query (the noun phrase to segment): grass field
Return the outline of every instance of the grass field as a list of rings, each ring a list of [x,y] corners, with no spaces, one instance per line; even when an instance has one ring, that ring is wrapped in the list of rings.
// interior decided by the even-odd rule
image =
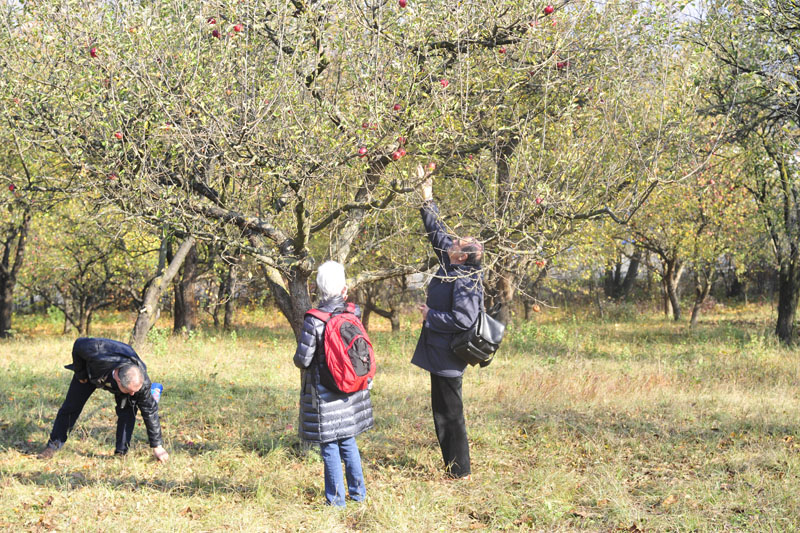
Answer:
[[[496,361],[487,369],[469,369],[463,383],[474,476],[471,482],[444,480],[429,410],[429,376],[409,363],[418,332],[406,322],[402,333],[372,332],[380,363],[373,394],[377,428],[359,437],[368,493],[367,501],[339,511],[322,505],[322,464],[316,450],[305,451],[296,434],[299,373],[292,364],[293,336],[274,314],[251,314],[236,335],[205,331],[180,339],[157,330],[142,355],[154,380],[165,384],[161,410],[169,464],[155,464],[139,420],[131,453],[123,459],[112,457],[115,422],[112,396],[99,390],[90,400],[68,443],[49,463],[36,460],[68,385],[71,338],[55,335],[55,326],[20,322],[18,338],[0,343],[0,529],[15,531],[83,530],[92,531],[459,531],[468,530],[611,531],[800,531],[800,359],[798,352],[779,347],[769,336],[772,324],[768,307],[719,308],[703,318],[695,332],[654,315],[627,313],[602,321],[551,310],[513,328]],[[111,317],[96,324],[93,334],[124,340],[131,322]]]

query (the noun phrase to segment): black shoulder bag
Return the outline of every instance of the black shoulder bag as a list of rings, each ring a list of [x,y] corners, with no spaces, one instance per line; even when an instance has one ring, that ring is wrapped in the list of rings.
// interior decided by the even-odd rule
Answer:
[[[481,311],[475,324],[470,329],[455,335],[450,344],[450,348],[454,354],[471,366],[478,364],[483,368],[490,363],[499,347],[504,335],[505,325],[493,318],[485,309],[483,305],[483,298],[481,298]]]

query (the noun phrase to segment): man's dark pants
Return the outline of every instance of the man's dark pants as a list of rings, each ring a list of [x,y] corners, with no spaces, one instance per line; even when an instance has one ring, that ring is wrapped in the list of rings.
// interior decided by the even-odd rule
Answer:
[[[74,376],[73,377],[65,399],[56,417],[49,441],[48,446],[59,449],[67,439],[85,404],[97,387],[90,382],[82,383]],[[116,435],[116,445],[115,454],[127,454],[135,423],[136,409],[129,397],[119,393],[114,395],[116,400],[116,412],[118,419]]]
[[[463,411],[462,390],[462,377],[444,377],[431,374],[431,392],[433,416],[437,436],[447,471],[452,477],[459,478],[467,476],[471,474],[469,447]]]

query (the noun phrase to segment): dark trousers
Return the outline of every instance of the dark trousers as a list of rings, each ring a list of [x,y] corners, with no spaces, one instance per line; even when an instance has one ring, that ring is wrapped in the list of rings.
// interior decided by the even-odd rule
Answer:
[[[462,377],[444,377],[431,374],[431,393],[433,417],[437,436],[444,460],[446,471],[453,477],[458,478],[467,476],[471,473],[469,448],[463,412],[462,389]]]
[[[82,383],[74,376],[73,377],[65,399],[56,417],[48,445],[57,449],[63,445],[74,426],[85,404],[97,387],[90,382]],[[118,419],[116,435],[116,444],[115,453],[123,455],[127,453],[135,424],[136,408],[131,401],[131,398],[121,394],[115,394],[116,404],[116,412]]]

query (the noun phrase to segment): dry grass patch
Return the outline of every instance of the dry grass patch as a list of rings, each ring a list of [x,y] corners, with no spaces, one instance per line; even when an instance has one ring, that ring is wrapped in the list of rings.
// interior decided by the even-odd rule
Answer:
[[[112,456],[115,420],[110,396],[101,392],[92,397],[67,446],[51,461],[43,464],[32,456],[43,446],[70,377],[66,370],[72,338],[23,332],[19,339],[0,342],[0,529],[18,530],[455,531],[469,530],[604,531],[624,530],[669,531],[786,531],[800,529],[798,420],[800,364],[795,353],[778,347],[760,332],[741,325],[765,323],[763,310],[748,308],[737,313],[729,308],[704,320],[696,332],[652,316],[600,321],[551,313],[515,327],[496,362],[484,370],[469,369],[463,384],[474,474],[472,482],[450,482],[443,477],[430,414],[429,376],[409,364],[417,332],[374,331],[380,367],[373,395],[377,427],[360,438],[369,500],[340,512],[322,505],[322,460],[298,441],[296,429],[299,376],[291,361],[295,343],[289,330],[267,313],[243,321],[249,325],[233,335],[206,330],[179,338],[157,329],[143,355],[154,379],[165,383],[162,411],[170,464],[156,465],[150,457],[142,427],[137,427],[132,453],[122,460]],[[118,323],[101,321],[96,334],[124,338]]]

